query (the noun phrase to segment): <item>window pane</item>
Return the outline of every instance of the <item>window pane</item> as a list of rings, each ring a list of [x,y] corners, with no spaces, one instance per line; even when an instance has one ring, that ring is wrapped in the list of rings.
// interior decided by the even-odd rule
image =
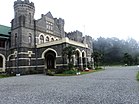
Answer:
[[[4,40],[0,40],[0,46],[1,48],[5,48],[5,41]]]

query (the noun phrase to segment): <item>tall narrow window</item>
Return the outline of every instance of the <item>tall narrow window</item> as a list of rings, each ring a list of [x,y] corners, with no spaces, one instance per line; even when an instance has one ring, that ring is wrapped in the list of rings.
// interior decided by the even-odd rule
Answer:
[[[29,13],[29,21],[31,24],[31,13]]]
[[[17,33],[15,33],[15,46],[17,46]]]
[[[44,43],[44,36],[42,34],[40,37],[40,42],[41,44]]]
[[[29,44],[33,43],[32,42],[32,38],[30,33],[28,39]]]

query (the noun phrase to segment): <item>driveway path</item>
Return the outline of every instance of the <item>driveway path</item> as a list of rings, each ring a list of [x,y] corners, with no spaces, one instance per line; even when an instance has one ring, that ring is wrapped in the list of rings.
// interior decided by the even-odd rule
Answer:
[[[0,79],[0,104],[139,104],[139,82],[137,82],[135,78],[137,71],[139,71],[139,67],[110,67],[105,69],[107,70],[79,76],[59,77],[55,76],[35,75],[26,75],[28,76],[15,77]]]

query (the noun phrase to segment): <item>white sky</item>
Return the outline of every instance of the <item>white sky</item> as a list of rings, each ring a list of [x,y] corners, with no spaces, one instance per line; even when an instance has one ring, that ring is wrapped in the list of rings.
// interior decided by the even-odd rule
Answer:
[[[97,38],[101,36],[104,37],[117,37],[121,39],[126,39],[129,37],[131,37],[137,40],[139,40],[139,0],[29,0],[35,3],[35,8],[36,10],[35,15],[35,19],[39,19],[41,16],[41,14],[45,14],[50,11],[52,13],[53,17],[62,18],[65,20],[65,31],[68,32],[76,30],[82,31],[84,34],[92,36],[93,38]],[[10,26],[10,22],[14,15],[13,4],[15,0],[0,0],[0,24]]]

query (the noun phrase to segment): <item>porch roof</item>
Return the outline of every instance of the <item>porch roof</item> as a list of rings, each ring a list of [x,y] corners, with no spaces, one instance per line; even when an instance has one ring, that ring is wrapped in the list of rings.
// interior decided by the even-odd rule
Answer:
[[[66,37],[67,38],[63,38],[59,40],[55,41],[47,42],[42,44],[38,44],[37,47],[38,48],[49,46],[56,45],[64,43],[66,43],[77,46],[85,48],[88,48],[88,46],[89,45],[85,44],[71,40],[70,39]]]

